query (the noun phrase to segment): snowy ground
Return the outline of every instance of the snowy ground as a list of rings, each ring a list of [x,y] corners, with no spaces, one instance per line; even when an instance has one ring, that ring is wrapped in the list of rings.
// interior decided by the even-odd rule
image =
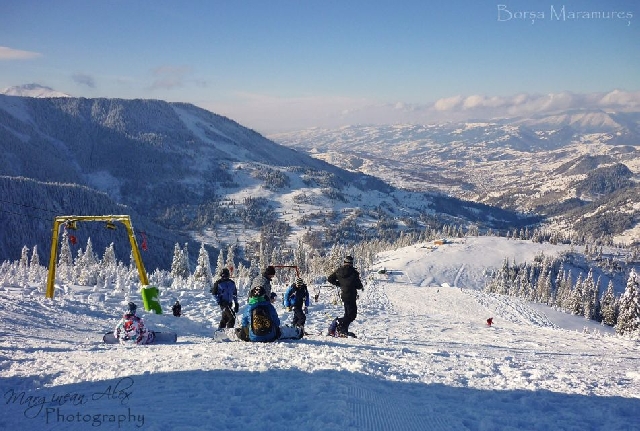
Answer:
[[[341,306],[332,304],[332,291],[324,287],[319,302],[310,307],[308,330],[315,334],[302,340],[262,344],[238,342],[216,343],[210,336],[219,316],[209,294],[193,291],[163,292],[165,301],[180,295],[186,316],[142,314],[152,329],[174,329],[180,334],[178,344],[134,347],[101,344],[101,334],[116,323],[124,298],[109,294],[78,292],[74,298],[58,293],[57,300],[45,300],[41,293],[7,288],[0,292],[0,386],[3,396],[0,430],[42,430],[133,429],[150,430],[467,430],[478,431],[527,430],[640,430],[640,342],[618,338],[599,324],[508,297],[491,296],[481,293],[483,265],[499,266],[503,258],[490,250],[505,252],[506,243],[486,238],[432,250],[418,245],[380,255],[379,265],[392,271],[369,279],[359,301],[359,317],[351,328],[360,338],[338,339],[316,334],[325,329],[331,316],[340,314]],[[530,246],[514,252],[525,261],[538,252]],[[485,324],[488,317],[495,318],[492,328]],[[290,314],[279,308],[283,321]],[[526,244],[510,241],[509,248]]]

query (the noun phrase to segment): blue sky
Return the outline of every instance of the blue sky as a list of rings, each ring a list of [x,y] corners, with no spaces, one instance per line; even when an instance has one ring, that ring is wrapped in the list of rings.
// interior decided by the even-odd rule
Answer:
[[[20,1],[0,0],[0,89],[34,82],[77,97],[147,98],[190,102],[265,133],[315,126],[331,127],[353,123],[426,122],[497,115],[531,114],[546,109],[592,105],[618,109],[640,109],[640,3],[632,0],[564,1],[464,1],[258,0],[236,1],[92,0]]]

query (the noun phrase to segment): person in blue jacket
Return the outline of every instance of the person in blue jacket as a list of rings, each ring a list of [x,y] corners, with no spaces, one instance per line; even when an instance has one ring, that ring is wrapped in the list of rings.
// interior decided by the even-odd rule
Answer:
[[[271,342],[277,340],[280,336],[280,320],[276,310],[267,296],[264,287],[258,286],[251,290],[248,302],[248,306],[246,307],[241,320],[241,328],[237,328],[237,334],[239,338],[245,341],[260,342]]]
[[[289,287],[285,293],[283,301],[284,306],[290,311],[292,310],[294,314],[292,321],[293,326],[299,328],[301,335],[304,334],[304,327],[306,320],[306,315],[309,304],[309,294],[307,286],[301,278],[297,278],[294,284]]]

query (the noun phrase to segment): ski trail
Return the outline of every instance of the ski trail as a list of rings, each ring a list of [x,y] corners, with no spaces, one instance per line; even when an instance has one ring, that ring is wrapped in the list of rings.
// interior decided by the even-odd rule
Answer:
[[[476,290],[469,289],[465,289],[464,293],[476,299],[478,303],[494,314],[493,316],[509,322],[521,324],[526,324],[543,327],[556,328],[556,325],[552,323],[545,314],[537,311],[532,308],[519,298],[487,293]]]
[[[462,265],[458,271],[453,282],[453,287],[458,287],[458,282],[462,274],[465,267],[465,264],[462,264]]]

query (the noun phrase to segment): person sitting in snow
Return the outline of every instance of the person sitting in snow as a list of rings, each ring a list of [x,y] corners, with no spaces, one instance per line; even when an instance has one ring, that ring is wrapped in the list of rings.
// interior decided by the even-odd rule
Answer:
[[[237,299],[237,288],[235,282],[230,279],[230,272],[228,268],[223,268],[220,273],[221,278],[216,281],[211,289],[211,292],[215,299],[221,310],[221,319],[218,326],[218,329],[229,328],[235,327],[236,313],[238,312],[239,306]]]
[[[146,329],[142,318],[136,315],[137,305],[129,301],[127,310],[114,329],[114,334],[121,344],[134,344],[138,345],[145,344],[149,344],[153,342],[155,338],[154,332]]]
[[[181,305],[178,299],[177,301],[177,298],[173,306],[172,307],[172,312],[175,317],[180,317],[181,315]]]
[[[280,336],[280,320],[276,310],[272,304],[263,287],[259,286],[251,289],[248,305],[245,309],[241,321],[241,328],[236,329],[237,336],[244,341],[261,342],[271,342],[277,340]]]
[[[352,256],[346,256],[344,260],[344,264],[327,277],[327,281],[341,289],[341,297],[344,307],[344,313],[343,317],[335,319],[332,323],[329,330],[329,335],[346,337],[348,332],[349,326],[357,317],[357,290],[363,290],[363,285],[360,278],[359,272],[354,268],[353,264],[354,260]]]
[[[290,311],[293,310],[294,315],[293,316],[292,324],[300,330],[301,335],[304,334],[304,327],[306,320],[306,314],[308,310],[309,302],[309,294],[307,286],[301,278],[297,278],[295,282],[287,290],[284,295],[283,305]]]

